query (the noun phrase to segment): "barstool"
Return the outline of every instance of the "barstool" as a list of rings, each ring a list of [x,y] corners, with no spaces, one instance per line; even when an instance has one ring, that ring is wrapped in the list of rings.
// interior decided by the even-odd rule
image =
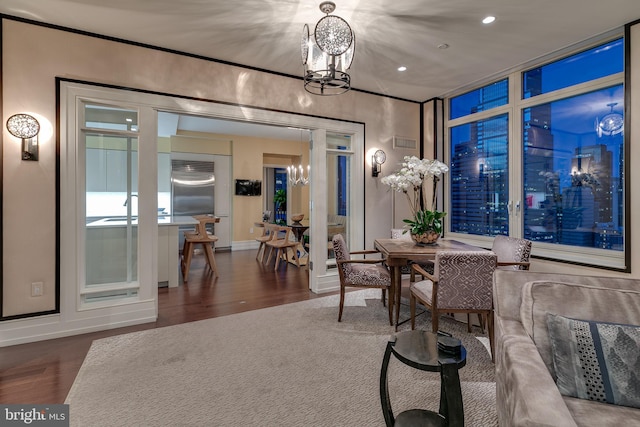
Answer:
[[[207,232],[206,225],[220,222],[220,218],[210,215],[197,215],[193,217],[199,221],[194,232],[184,232],[184,242],[182,254],[181,268],[184,282],[187,282],[193,253],[196,245],[201,244],[207,259],[207,264],[214,273],[215,277],[219,276],[214,254],[213,245],[218,239],[218,237]]]

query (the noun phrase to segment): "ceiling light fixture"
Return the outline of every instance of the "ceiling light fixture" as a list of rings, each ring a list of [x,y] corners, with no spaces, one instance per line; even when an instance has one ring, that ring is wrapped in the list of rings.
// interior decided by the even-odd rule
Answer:
[[[482,21],[483,24],[488,24],[492,23],[497,19],[493,16],[486,16]]]
[[[291,165],[287,167],[288,179],[291,186],[304,186],[309,184],[310,169],[310,165],[307,165],[307,175],[305,179],[304,173],[304,169],[301,163],[298,167]]]
[[[596,130],[598,137],[607,136],[613,136],[623,132],[624,128],[624,118],[622,114],[614,112],[614,108],[618,103],[610,103],[606,105],[610,108],[610,112],[601,119],[599,120],[596,116]]]
[[[407,67],[405,66],[400,66],[399,68],[398,66],[398,71],[402,72],[407,70]]]
[[[347,22],[338,16],[330,15],[335,9],[335,3],[326,0],[319,5],[320,10],[327,15],[317,22],[313,34],[310,34],[309,27],[306,23],[303,27],[301,45],[302,60],[304,67],[304,87],[307,92],[318,95],[338,95],[346,92],[350,89],[351,77],[346,71],[350,68],[354,56],[355,46],[355,35]]]

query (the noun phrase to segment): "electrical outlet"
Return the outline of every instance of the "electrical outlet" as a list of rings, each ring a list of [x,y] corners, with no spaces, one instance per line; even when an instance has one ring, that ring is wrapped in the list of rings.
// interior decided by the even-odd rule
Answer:
[[[32,297],[41,296],[43,295],[44,286],[44,282],[35,282],[31,283],[31,295]]]
[[[254,228],[252,227],[251,226],[249,230],[250,234],[253,234],[254,232]]]

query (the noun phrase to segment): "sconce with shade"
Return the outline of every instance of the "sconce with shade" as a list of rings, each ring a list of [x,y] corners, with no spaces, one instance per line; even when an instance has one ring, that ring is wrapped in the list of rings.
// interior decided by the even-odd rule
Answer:
[[[373,177],[377,177],[381,172],[381,166],[386,160],[386,153],[382,150],[378,150],[373,154],[372,159],[372,175]]]
[[[7,129],[13,136],[22,140],[22,160],[38,161],[38,141],[37,136],[40,131],[40,124],[33,116],[26,114],[15,114],[8,119],[6,125]]]

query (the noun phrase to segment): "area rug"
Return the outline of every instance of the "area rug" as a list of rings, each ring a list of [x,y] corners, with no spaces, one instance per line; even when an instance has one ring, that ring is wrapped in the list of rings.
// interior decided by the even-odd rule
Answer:
[[[94,342],[67,397],[71,426],[297,426],[385,426],[379,395],[379,375],[386,344],[394,332],[388,321],[387,310],[382,306],[379,290],[366,290],[347,293],[342,323],[337,322],[339,296],[337,295],[211,319],[106,338]],[[487,347],[488,341],[478,327],[473,334],[467,333],[466,325],[443,317],[440,329],[459,337],[467,349],[467,365],[460,370],[466,426],[496,426],[494,368]],[[413,408],[438,410],[440,387],[439,374],[413,370],[392,357],[389,372],[389,390],[394,414]],[[417,328],[430,330],[429,316],[419,316]],[[408,307],[402,306],[401,317],[408,317]],[[409,324],[403,324],[401,330],[409,329]]]

